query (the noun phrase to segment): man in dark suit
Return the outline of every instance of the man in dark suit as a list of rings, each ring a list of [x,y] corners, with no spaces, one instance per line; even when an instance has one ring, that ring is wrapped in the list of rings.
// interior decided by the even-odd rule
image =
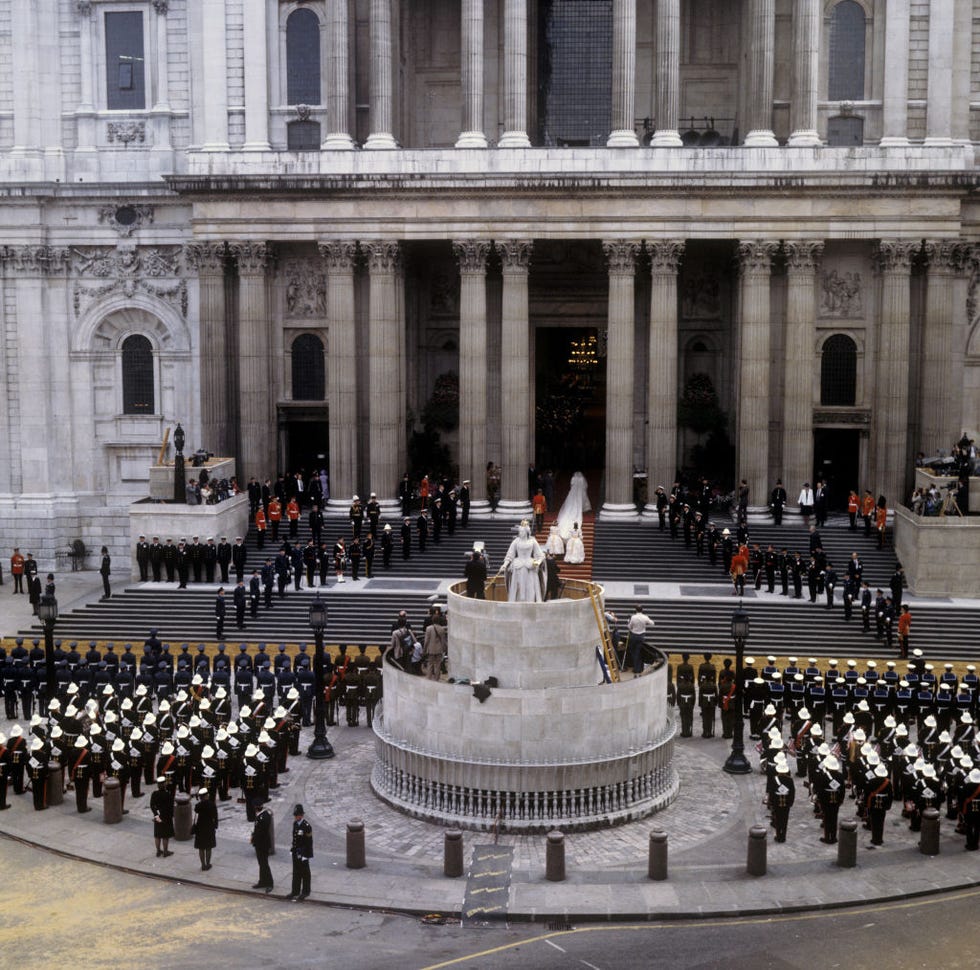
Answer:
[[[226,613],[226,607],[223,588],[219,588],[215,604],[216,634],[216,639],[220,641],[223,637],[224,622]]]

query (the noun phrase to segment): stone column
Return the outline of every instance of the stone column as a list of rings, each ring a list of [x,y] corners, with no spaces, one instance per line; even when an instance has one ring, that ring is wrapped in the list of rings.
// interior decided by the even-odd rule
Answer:
[[[265,243],[231,243],[229,249],[237,261],[239,276],[238,343],[239,430],[240,453],[237,471],[239,481],[245,481],[253,475],[261,481],[276,472],[276,455],[272,406],[269,321],[266,297],[266,270],[271,252]]]
[[[678,349],[678,271],[685,246],[682,240],[660,240],[646,243],[652,271],[648,355],[649,367],[647,403],[647,467],[648,501],[645,514],[656,515],[655,492],[657,484],[663,484],[668,493],[676,477],[677,467]]]
[[[327,133],[321,147],[326,150],[352,150],[354,146],[350,133],[349,76],[349,16],[347,0],[335,0],[327,4],[326,15],[328,36],[327,73],[328,86],[327,97]]]
[[[606,367],[606,421],[605,498],[600,514],[603,519],[632,519],[638,517],[633,496],[634,367],[635,363],[634,344],[635,314],[634,310],[635,264],[640,245],[631,241],[617,240],[602,243],[608,264],[609,280],[607,352]]]
[[[460,270],[460,337],[459,360],[460,381],[459,424],[459,480],[469,478],[471,482],[471,514],[485,512],[490,507],[485,494],[485,468],[487,460],[487,361],[488,339],[486,269],[490,243],[482,240],[454,241],[453,248]]]
[[[748,119],[749,129],[743,144],[747,147],[770,147],[778,145],[772,130],[775,29],[775,0],[749,0],[750,32],[750,45],[748,55],[749,100]]]
[[[954,0],[932,0],[929,4],[928,71],[926,134],[925,146],[948,146],[952,144],[953,78],[953,59],[956,48],[954,41]]]
[[[11,41],[10,60],[13,76],[19,80],[13,87],[13,146],[10,152],[14,155],[39,154],[41,139],[40,99],[38,91],[39,54],[38,47],[41,31],[37,22],[38,10],[33,0],[11,0]]]
[[[782,479],[790,503],[794,502],[803,483],[813,479],[813,393],[816,281],[824,246],[823,242],[793,241],[784,244],[788,276],[785,339]]]
[[[945,449],[961,429],[957,427],[958,416],[954,404],[954,396],[958,396],[957,389],[950,379],[950,369],[953,353],[955,279],[963,258],[962,247],[947,240],[932,240],[925,243],[925,254],[928,261],[925,317],[922,333],[922,369],[920,379],[919,423],[920,427],[917,449],[932,457],[940,448]]]
[[[156,13],[155,22],[157,51],[156,56],[158,66],[156,95],[153,107],[153,111],[170,112],[169,95],[169,46],[167,16],[169,9],[169,0],[153,0],[153,5]]]
[[[231,457],[233,444],[230,439],[229,388],[227,369],[229,365],[226,338],[225,268],[226,251],[223,243],[194,243],[185,247],[185,256],[191,269],[197,272],[199,279],[200,369],[202,446],[220,456]]]
[[[880,143],[883,147],[908,145],[907,120],[908,90],[908,57],[910,26],[910,0],[889,0],[885,13],[886,20],[883,107],[883,136]]]
[[[736,478],[747,480],[750,491],[750,510],[761,511],[766,508],[769,491],[770,349],[770,284],[772,259],[778,248],[776,243],[756,240],[739,242],[740,283],[740,303],[738,397],[738,438],[736,444],[737,469]]]
[[[885,495],[890,508],[906,499],[906,482],[908,478],[909,374],[910,352],[910,283],[911,261],[919,245],[900,241],[881,241],[876,252],[876,267],[881,277],[881,296],[876,354],[875,410],[873,435],[875,462],[875,491]]]
[[[680,48],[680,0],[658,0],[656,18],[656,89],[655,118],[656,130],[651,140],[651,147],[681,147],[682,143],[679,133],[679,70]]]
[[[461,133],[456,143],[455,148],[486,148],[488,143],[483,129],[484,119],[484,0],[461,0],[461,80],[463,104]]]
[[[791,133],[788,144],[794,147],[813,147],[821,144],[817,129],[818,67],[821,15],[821,3],[817,0],[796,0],[793,11],[793,81],[791,115]]]
[[[607,141],[607,147],[636,147],[639,143],[634,127],[636,70],[636,0],[613,0],[612,114],[612,129]]]
[[[225,5],[224,0],[201,0],[203,62],[202,93],[195,101],[195,108],[199,103],[202,109],[204,129],[201,151],[229,151]]]
[[[329,469],[330,497],[327,507],[334,512],[345,513],[356,490],[359,465],[358,436],[356,325],[354,276],[357,247],[353,241],[320,242],[318,249],[327,269],[327,302],[326,309],[328,332],[327,365],[327,398],[328,404],[330,465]]]
[[[50,303],[56,305],[55,285],[59,275],[63,280],[68,257],[67,250],[46,246],[28,246],[5,247],[4,257],[18,325],[15,332],[19,413],[20,462],[23,494],[52,496],[64,487],[63,474],[70,469],[70,457],[63,452],[58,428],[65,428],[71,419],[59,411],[70,399],[68,386],[58,386],[53,371],[58,365],[54,362],[55,347],[60,341],[60,328],[52,324]],[[43,520],[34,524],[43,533]]]
[[[370,48],[371,60],[370,83],[370,115],[371,133],[363,146],[367,149],[396,149],[397,145],[393,133],[393,64],[391,0],[370,0]]]
[[[970,109],[972,26],[973,16],[972,7],[967,4],[956,4],[952,46],[953,67],[952,74],[952,105],[951,132],[954,143],[964,145],[970,143]]]
[[[95,124],[95,107],[93,61],[93,38],[94,20],[90,3],[77,3],[76,7],[79,17],[79,68],[80,72],[79,95],[79,103],[75,110],[77,130],[77,144],[75,152],[94,153],[96,133]]]
[[[244,72],[245,132],[244,151],[269,151],[268,51],[267,46],[267,0],[244,0],[243,42],[245,63],[249,68]]]
[[[401,345],[398,324],[398,268],[401,255],[398,241],[376,241],[365,244],[369,261],[369,345],[371,350],[368,369],[369,379],[369,491],[375,491],[382,506],[390,512],[399,507],[394,496],[403,471],[399,465],[400,439],[404,439],[405,429],[399,418],[401,411]]]
[[[530,363],[529,299],[528,294],[529,261],[532,247],[532,240],[498,242],[502,265],[501,353],[501,500],[497,509],[503,513],[518,516],[529,514],[531,509],[527,490],[527,467],[534,457],[530,452],[531,435],[533,375]]]
[[[527,0],[504,0],[504,131],[498,143],[499,148],[531,147],[527,131],[527,113],[528,35]]]

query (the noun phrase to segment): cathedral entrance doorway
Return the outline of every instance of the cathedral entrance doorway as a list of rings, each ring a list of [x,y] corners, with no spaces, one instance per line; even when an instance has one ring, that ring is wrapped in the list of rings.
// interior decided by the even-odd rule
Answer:
[[[582,327],[538,326],[535,331],[535,420],[536,466],[540,469],[550,468],[557,473],[594,472],[605,467],[605,449],[606,362],[601,350],[598,327]]]
[[[305,407],[300,409],[292,408],[280,414],[280,469],[289,472],[303,469],[308,473],[321,468],[329,468],[329,426],[326,407]]]
[[[859,480],[860,462],[860,431],[849,429],[819,428],[814,430],[814,485],[818,479],[827,482],[829,489],[829,507],[836,512],[846,510],[849,491],[854,488],[860,495],[862,490]]]

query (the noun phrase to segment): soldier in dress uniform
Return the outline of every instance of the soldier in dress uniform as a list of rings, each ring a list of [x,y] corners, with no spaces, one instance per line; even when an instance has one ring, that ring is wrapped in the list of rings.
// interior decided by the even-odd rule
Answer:
[[[965,850],[970,851],[976,851],[980,846],[980,769],[972,768],[960,783],[958,791],[958,802],[966,836]]]
[[[47,806],[46,792],[48,771],[49,756],[45,742],[39,737],[33,737],[26,761],[26,768],[32,792],[34,811],[44,810]]]
[[[150,562],[150,546],[144,535],[140,535],[136,545],[135,554],[140,576],[140,581],[144,582],[148,581]]]
[[[788,764],[782,763],[776,768],[776,775],[769,796],[769,806],[771,811],[772,823],[775,833],[775,842],[782,843],[786,841],[786,834],[790,810],[795,800],[795,784]]]
[[[678,706],[681,718],[681,737],[691,737],[693,732],[693,714],[695,702],[695,674],[693,666],[689,662],[690,654],[684,653],[676,671],[676,680],[678,699]]]
[[[823,823],[823,835],[820,840],[826,844],[837,844],[837,821],[839,808],[844,799],[845,791],[845,780],[839,760],[833,755],[828,755],[821,762],[815,774],[814,783]]]

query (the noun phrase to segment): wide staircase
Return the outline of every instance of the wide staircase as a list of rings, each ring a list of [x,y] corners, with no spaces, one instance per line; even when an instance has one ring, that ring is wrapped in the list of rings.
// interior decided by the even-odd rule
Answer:
[[[676,539],[671,539],[669,530],[659,531],[655,517],[652,522],[633,523],[599,522],[596,529],[593,575],[606,581],[688,583],[692,584],[729,583],[729,577],[724,571],[720,555],[716,566],[711,566],[707,553],[698,558],[694,543],[687,548],[681,531]],[[834,567],[842,584],[852,552],[857,551],[864,567],[864,576],[874,591],[878,586],[887,591],[896,563],[891,532],[887,534],[885,547],[879,551],[875,538],[865,538],[862,530],[850,532],[846,517],[819,530],[823,548]],[[806,563],[809,559],[809,532],[799,525],[749,524],[749,544],[757,543],[764,552],[771,543],[777,553],[784,549],[791,553],[799,552]],[[720,529],[727,525],[735,533],[735,525],[726,520],[718,523]]]
[[[580,568],[601,583],[626,582],[632,594],[608,599],[608,605],[619,614],[621,631],[636,602],[657,622],[647,639],[668,651],[728,653],[732,648],[730,621],[736,601],[720,565],[713,568],[682,543],[648,524],[595,523],[586,519],[586,564],[562,567],[562,578],[572,578]],[[329,572],[327,643],[386,643],[395,614],[405,608],[417,629],[443,578],[461,578],[465,554],[476,540],[486,542],[492,574],[499,568],[517,524],[509,520],[474,520],[420,555],[414,544],[411,560],[403,561],[397,537],[390,571],[382,570],[380,552],[376,555],[374,579],[338,586]],[[184,591],[174,585],[136,585],[114,594],[111,600],[61,614],[54,634],[65,642],[73,639],[141,643],[152,627],[170,644],[213,642],[215,586],[192,584]],[[765,583],[758,593],[749,584],[744,602],[752,623],[747,652],[754,655],[864,657],[886,655],[884,642],[861,632],[860,610],[845,624],[839,591],[834,609],[825,609],[823,597],[815,604],[786,598],[766,592]],[[938,598],[913,606],[912,645],[925,649],[928,659],[980,662],[980,611]],[[313,591],[293,592],[291,583],[284,600],[275,597],[271,611],[260,606],[256,620],[246,616],[246,630],[237,631],[230,603],[225,626],[226,642],[313,643],[307,615]],[[845,526],[820,530],[841,574],[852,547],[860,552],[871,585],[886,588],[895,563],[890,546],[880,552],[860,533],[849,533]],[[806,552],[806,532],[800,528],[752,527],[751,541]],[[678,595],[672,598],[652,598],[652,583],[678,584]],[[249,572],[272,549],[270,542],[260,554],[249,535]],[[324,534],[330,546],[348,525],[331,519]],[[18,632],[32,637],[42,635],[39,625]],[[897,637],[891,656],[897,656]]]

